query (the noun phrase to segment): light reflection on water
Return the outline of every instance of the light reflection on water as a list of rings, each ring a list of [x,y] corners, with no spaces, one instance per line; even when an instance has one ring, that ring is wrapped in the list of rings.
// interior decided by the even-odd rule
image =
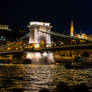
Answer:
[[[82,70],[78,69],[77,70],[75,69],[65,69],[65,68],[61,66],[51,65],[28,65],[18,64],[14,65],[16,64],[10,65],[12,64],[9,64],[5,65],[0,65],[0,92],[15,92],[17,88],[18,89],[22,90],[18,92],[38,92],[38,90],[44,87],[50,89],[51,91],[54,87],[55,89],[56,84],[60,82],[64,82],[68,84],[69,86],[76,85],[82,83],[84,83],[88,85],[89,86],[91,86],[92,84],[92,71],[91,67],[90,69],[80,69]]]

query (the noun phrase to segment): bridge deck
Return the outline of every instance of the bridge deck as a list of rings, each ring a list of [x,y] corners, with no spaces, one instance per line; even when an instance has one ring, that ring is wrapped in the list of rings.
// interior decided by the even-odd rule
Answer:
[[[84,49],[92,49],[92,44],[85,44],[83,45],[73,45],[69,46],[55,47],[44,48],[34,49],[28,49],[15,51],[8,51],[0,52],[0,55],[5,54],[9,54],[20,53],[33,52],[40,52],[49,51],[53,52],[58,51],[71,50]]]

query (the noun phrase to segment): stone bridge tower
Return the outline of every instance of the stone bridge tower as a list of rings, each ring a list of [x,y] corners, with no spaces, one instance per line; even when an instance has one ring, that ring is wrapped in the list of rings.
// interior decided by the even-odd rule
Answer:
[[[52,27],[50,24],[51,23],[41,22],[30,22],[30,25],[28,25],[30,31],[29,44],[33,44],[35,48],[42,47],[46,46],[44,47],[50,47],[51,45],[51,35],[49,34],[44,33],[47,31],[50,32]]]
[[[34,47],[35,48],[50,47],[51,45],[51,35],[46,33],[46,32],[50,32],[52,27],[50,24],[51,23],[41,22],[30,22],[30,25],[28,25],[30,32],[29,41],[29,45],[31,45],[31,43]],[[36,52],[27,52],[27,57],[25,58],[32,60],[33,63],[53,63],[54,62],[53,53],[51,52],[42,52],[44,53]]]

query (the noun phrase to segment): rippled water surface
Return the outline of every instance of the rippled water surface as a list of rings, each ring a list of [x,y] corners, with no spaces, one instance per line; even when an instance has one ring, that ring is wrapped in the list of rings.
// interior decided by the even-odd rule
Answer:
[[[21,92],[38,92],[39,89],[43,88],[47,88],[51,90],[53,90],[55,88],[56,84],[60,83],[58,82],[64,82],[68,84],[66,85],[72,86],[82,83],[84,83],[88,85],[90,88],[92,85],[92,68],[86,69],[66,69],[62,66],[50,65],[31,65],[15,64],[9,64],[5,65],[0,65],[0,92],[18,92],[16,91]]]

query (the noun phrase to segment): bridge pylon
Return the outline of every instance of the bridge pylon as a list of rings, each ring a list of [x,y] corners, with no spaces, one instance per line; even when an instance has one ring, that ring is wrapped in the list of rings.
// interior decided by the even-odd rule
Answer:
[[[51,45],[51,35],[49,34],[44,33],[47,32],[51,32],[52,25],[51,27],[50,23],[42,22],[30,22],[30,24],[28,26],[30,33],[29,40],[29,44],[33,44],[35,48],[36,48],[40,47],[38,48],[46,46],[44,47],[50,47]]]
[[[51,47],[51,34],[47,34],[46,32],[51,32],[52,25],[51,27],[50,23],[42,22],[30,22],[30,25],[28,25],[29,31],[30,31],[29,36],[29,45],[31,45],[35,48],[33,49],[38,48],[42,48]],[[27,56],[26,57],[27,59],[31,59],[34,64],[36,62],[37,63],[41,62],[39,63],[53,63],[54,62],[53,53],[50,52],[48,53],[44,51],[45,52],[39,53],[41,52],[31,52],[33,53],[27,52]]]

